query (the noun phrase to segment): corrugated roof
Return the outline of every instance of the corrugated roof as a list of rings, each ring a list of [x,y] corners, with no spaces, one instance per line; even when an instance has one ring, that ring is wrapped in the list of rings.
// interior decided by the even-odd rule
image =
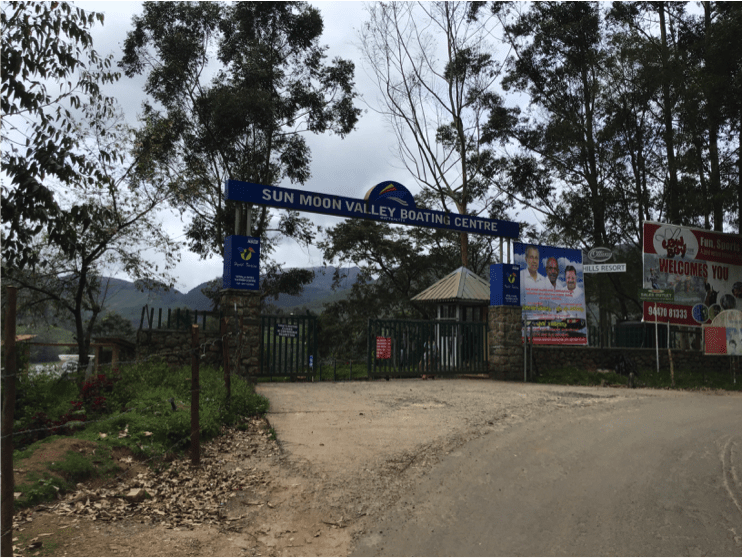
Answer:
[[[490,300],[490,294],[489,283],[466,268],[461,267],[412,298],[413,301],[428,302],[481,302]]]

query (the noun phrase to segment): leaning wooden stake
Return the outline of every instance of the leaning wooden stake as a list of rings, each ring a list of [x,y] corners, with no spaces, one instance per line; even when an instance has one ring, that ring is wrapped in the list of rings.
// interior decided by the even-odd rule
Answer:
[[[14,491],[13,454],[13,428],[16,393],[16,378],[17,370],[16,347],[16,310],[17,288],[8,286],[7,291],[7,306],[5,340],[5,367],[3,376],[3,404],[0,452],[0,467],[1,483],[0,494],[1,504],[0,509],[2,517],[0,524],[2,532],[0,539],[0,556],[13,556],[13,546],[12,542],[13,534]]]
[[[199,414],[199,394],[200,390],[199,381],[199,356],[198,352],[199,342],[198,325],[193,324],[191,328],[192,366],[191,391],[191,460],[194,467],[200,466],[200,437]]]

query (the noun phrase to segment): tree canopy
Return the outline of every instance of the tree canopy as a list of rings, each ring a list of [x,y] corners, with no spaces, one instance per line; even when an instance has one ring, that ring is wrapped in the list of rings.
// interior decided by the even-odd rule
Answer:
[[[90,186],[105,180],[95,163],[88,160],[79,150],[72,112],[91,99],[106,103],[111,101],[100,96],[100,85],[116,80],[118,75],[110,70],[111,58],[100,56],[93,48],[90,29],[96,22],[103,23],[103,15],[85,11],[66,2],[4,2],[0,15],[0,25],[2,29],[2,49],[0,71],[2,78],[2,160],[3,172],[2,185],[3,261],[8,265],[22,267],[39,262],[39,257],[30,246],[32,237],[43,232],[51,243],[63,245],[72,241],[67,221],[72,218],[83,222],[91,219],[81,207],[69,214],[61,211],[49,180],[84,182]]]
[[[186,234],[190,249],[203,257],[222,253],[224,237],[234,233],[234,206],[223,201],[223,185],[227,178],[274,185],[285,179],[302,184],[310,177],[311,154],[303,133],[336,133],[343,137],[354,129],[360,112],[354,105],[353,62],[337,58],[327,64],[325,48],[318,43],[324,26],[319,11],[303,2],[239,2],[231,4],[196,2],[145,2],[143,15],[134,17],[132,30],[127,37],[120,65],[128,75],[147,74],[145,91],[163,110],[145,103],[144,118],[147,124],[140,136],[141,146],[156,146],[159,153],[157,163],[170,172],[169,187],[173,190],[178,208],[189,216]],[[257,211],[248,235],[264,239],[263,254],[270,254],[276,233],[307,243],[315,237],[311,221],[293,212],[285,212],[277,219],[266,206]]]

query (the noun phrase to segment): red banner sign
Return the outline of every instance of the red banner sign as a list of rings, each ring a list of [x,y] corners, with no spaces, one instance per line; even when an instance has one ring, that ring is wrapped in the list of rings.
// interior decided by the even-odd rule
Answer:
[[[673,303],[643,301],[643,320],[650,322],[657,321],[667,323],[697,327],[711,322],[715,316],[725,310],[742,308],[742,236],[727,234],[695,228],[657,223],[644,222],[643,264],[644,268],[643,288],[669,290],[673,293]]]
[[[392,341],[390,337],[384,337],[376,336],[376,359],[391,359],[391,342]]]

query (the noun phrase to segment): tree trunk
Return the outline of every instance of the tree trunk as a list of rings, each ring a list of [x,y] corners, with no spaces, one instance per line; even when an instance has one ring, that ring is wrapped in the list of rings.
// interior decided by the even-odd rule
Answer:
[[[661,42],[662,82],[663,108],[662,107],[665,130],[664,137],[666,147],[669,181],[667,188],[667,220],[673,224],[679,224],[680,219],[677,168],[675,157],[670,88],[670,73],[666,23],[664,2],[658,2],[658,9],[660,22]]]
[[[711,170],[709,180],[709,194],[711,199],[714,222],[713,226],[715,231],[723,231],[723,198],[722,194],[718,142],[720,123],[719,108],[714,84],[713,81],[707,86],[706,95],[708,118],[709,148],[709,157]],[[706,68],[712,67],[712,62],[709,57],[711,38],[711,7],[709,1],[703,2],[705,21],[705,36],[706,46],[704,52]]]
[[[738,233],[742,235],[742,135],[738,135],[738,158],[737,162],[738,170],[737,194],[738,208]],[[742,111],[740,114],[740,129],[742,129]]]

